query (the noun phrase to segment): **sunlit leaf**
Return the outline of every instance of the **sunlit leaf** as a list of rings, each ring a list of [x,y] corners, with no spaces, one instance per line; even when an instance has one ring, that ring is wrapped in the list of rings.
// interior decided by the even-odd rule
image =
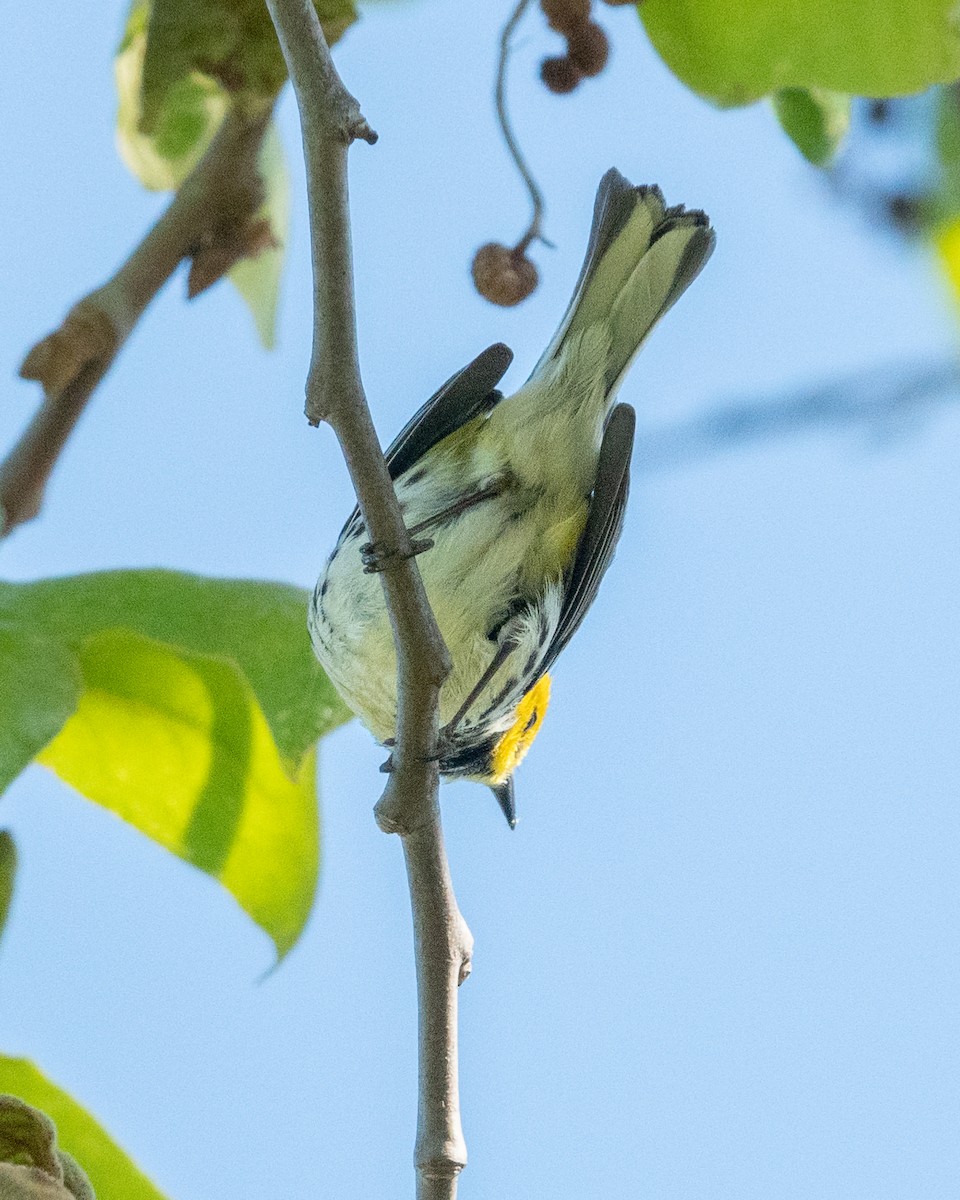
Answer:
[[[803,155],[814,165],[824,166],[833,158],[848,131],[850,122],[850,97],[822,89],[786,88],[779,91],[773,96],[773,106],[782,127]]]
[[[76,712],[38,758],[72,786],[182,858],[220,880],[255,921],[272,937],[281,956],[290,948],[305,924],[313,900],[318,867],[318,836],[313,754],[307,754],[294,780],[288,776],[253,691],[233,662],[173,648],[128,631],[109,631],[91,636],[79,650],[85,688]]]
[[[314,748],[318,738],[350,717],[313,656],[306,631],[306,593],[294,587],[256,581],[215,580],[165,570],[107,572],[27,584],[0,584],[0,674],[14,699],[0,724],[0,743],[10,778],[35,756],[86,796],[123,818],[161,845],[218,879],[285,954],[302,930],[313,900],[319,860]]]
[[[940,263],[956,301],[960,304],[960,218],[956,218],[941,225],[934,235],[934,245]]]
[[[277,306],[289,225],[289,179],[281,140],[275,127],[272,123],[264,137],[258,162],[258,169],[266,191],[266,198],[258,216],[267,220],[274,245],[252,258],[243,259],[230,269],[229,277],[251,310],[261,342],[268,349],[273,348]]]
[[[56,1128],[58,1146],[69,1153],[80,1165],[92,1184],[98,1200],[164,1200],[163,1196],[90,1114],[66,1093],[51,1082],[28,1060],[0,1056],[0,1091],[14,1095],[50,1118]]]
[[[115,76],[118,98],[116,139],[120,155],[130,171],[150,190],[172,190],[182,182],[200,159],[229,108],[229,97],[213,80],[194,71],[171,84],[164,101],[155,114],[153,131],[148,134],[141,130],[143,65],[146,51],[149,8],[148,0],[135,0],[130,12],[126,30],[115,60]]]
[[[960,76],[960,27],[955,0],[874,0],[868,5],[858,0],[671,0],[644,0],[638,10],[654,45],[672,71],[696,92],[722,105],[745,104],[785,88],[821,88],[855,95],[888,96],[907,94]]]
[[[242,103],[270,100],[278,93],[287,77],[286,66],[266,4],[259,0],[152,0],[148,28],[148,39],[143,78],[143,104],[141,124],[145,132],[154,132],[171,88],[196,71],[217,81]],[[357,17],[351,0],[314,0],[329,45],[335,42]]]
[[[198,163],[232,104],[253,113],[271,105],[287,77],[286,68],[267,7],[262,0],[133,0],[114,66],[118,96],[117,137],[118,151],[131,172],[148,188],[165,191],[177,188]],[[269,126],[258,161],[266,199],[255,219],[266,223],[263,235],[255,239],[256,251],[233,266],[227,273],[251,310],[260,339],[268,349],[273,344],[276,309],[288,230],[289,186],[280,140],[273,125]],[[357,18],[353,0],[313,0],[329,44],[333,44]]]
[[[119,105],[117,125],[118,147],[127,166],[146,186],[160,191],[177,187],[196,164],[232,102],[248,108],[271,103],[287,78],[285,66],[266,5],[258,0],[133,0],[115,63]],[[333,44],[357,18],[352,0],[316,0],[316,7],[329,43]]]
[[[149,569],[101,572],[21,584],[0,584],[0,630],[4,622],[21,622],[33,637],[46,638],[64,647],[77,649],[90,634],[113,629],[127,629],[193,653],[226,657],[236,663],[252,687],[290,774],[296,773],[303,758],[321,736],[352,717],[313,656],[306,630],[307,592],[289,585],[262,581],[217,579],[167,570]],[[53,651],[18,657],[16,670],[25,672]],[[22,675],[36,688],[34,675]]]

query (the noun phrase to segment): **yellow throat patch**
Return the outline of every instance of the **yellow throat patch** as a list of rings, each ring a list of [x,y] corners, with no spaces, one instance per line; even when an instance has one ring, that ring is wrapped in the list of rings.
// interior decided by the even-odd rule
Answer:
[[[491,775],[485,782],[494,786],[504,783],[520,763],[533,743],[541,726],[549,701],[551,682],[549,674],[544,674],[526,694],[517,707],[515,721],[509,730],[504,733],[494,747],[491,762]]]

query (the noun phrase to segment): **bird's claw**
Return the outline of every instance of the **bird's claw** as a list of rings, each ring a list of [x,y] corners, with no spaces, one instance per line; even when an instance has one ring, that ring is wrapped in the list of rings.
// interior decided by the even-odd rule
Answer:
[[[432,539],[412,539],[408,553],[392,547],[385,547],[382,543],[372,542],[366,543],[359,548],[364,572],[370,574],[383,572],[397,559],[405,559],[413,557],[425,552],[433,547],[434,543]]]

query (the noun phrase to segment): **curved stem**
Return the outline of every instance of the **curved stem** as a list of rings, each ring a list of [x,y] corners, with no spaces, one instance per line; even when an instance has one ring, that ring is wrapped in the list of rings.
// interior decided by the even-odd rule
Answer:
[[[512,37],[528,6],[530,0],[519,0],[501,33],[495,92],[496,112],[505,143],[529,193],[533,210],[530,224],[515,248],[520,253],[524,253],[534,240],[545,241],[542,232],[542,225],[545,208],[543,195],[527,164],[512,128],[506,104],[506,76]]]

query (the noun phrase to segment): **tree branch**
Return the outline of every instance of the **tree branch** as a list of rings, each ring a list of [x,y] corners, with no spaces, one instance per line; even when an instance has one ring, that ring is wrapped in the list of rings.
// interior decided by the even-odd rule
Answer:
[[[347,152],[352,140],[376,141],[358,106],[338,77],[311,0],[267,0],[298,100],[307,173],[314,285],[314,344],[307,384],[306,414],[313,425],[325,419],[335,431],[343,451],[382,578],[397,653],[398,699],[396,741],[388,785],[375,811],[381,827],[403,837],[414,924],[419,1010],[420,1093],[415,1158],[420,1200],[451,1200],[467,1156],[460,1121],[457,1070],[457,985],[468,974],[472,942],[456,904],[444,850],[437,793],[439,779],[436,759],[439,690],[449,671],[449,658],[431,611],[363,392],[358,363],[348,213]]]
[[[256,166],[260,145],[271,114],[269,108],[253,117],[230,111],[204,154],[163,215],[113,277],[74,305],[60,327],[31,348],[20,369],[21,378],[41,382],[45,395],[40,408],[0,467],[0,534],[4,535],[39,514],[47,481],[86,405],[142,314],[182,260],[196,253],[218,238],[234,237],[262,204],[262,186]]]

